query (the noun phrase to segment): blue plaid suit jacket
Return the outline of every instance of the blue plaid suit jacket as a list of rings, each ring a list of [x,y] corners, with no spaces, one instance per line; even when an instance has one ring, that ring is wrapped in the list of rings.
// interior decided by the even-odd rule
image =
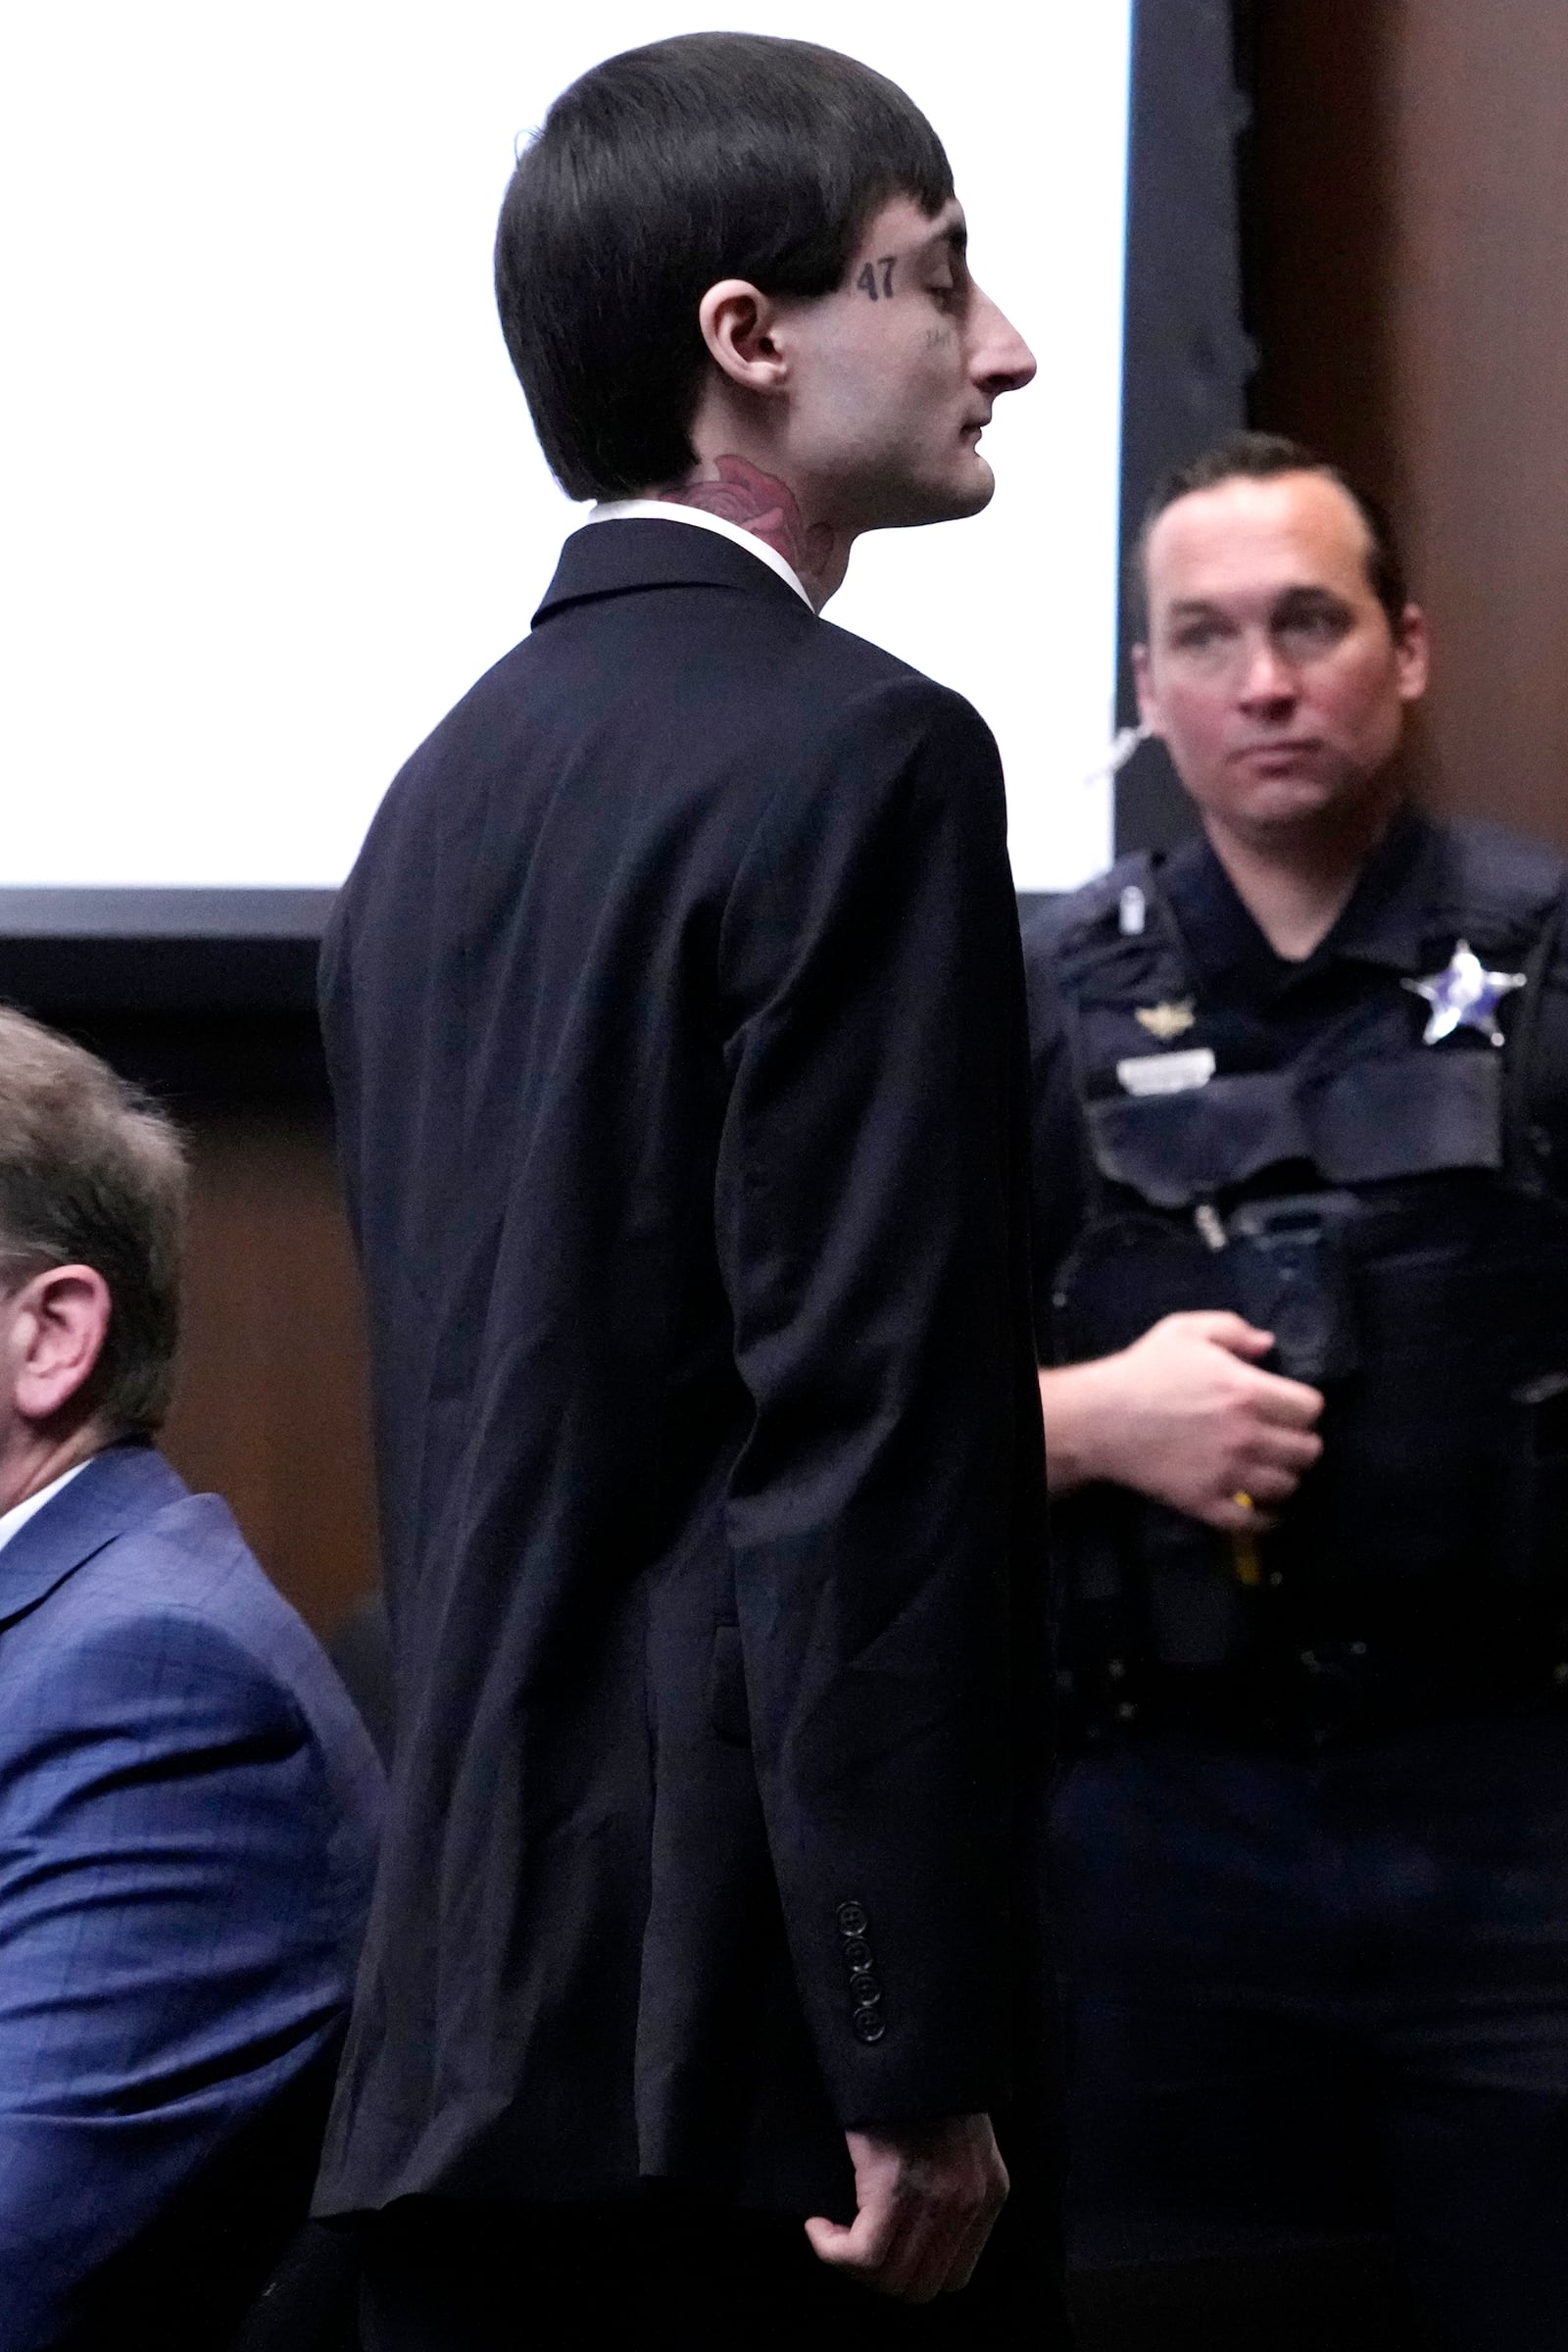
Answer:
[[[0,2347],[21,2352],[75,2341],[94,2294],[201,2178],[314,2067],[328,2065],[347,2005],[370,1881],[381,1777],[365,1732],[315,1639],[266,1580],[219,1498],[193,1494],[152,1448],[121,1445],[100,1455],[0,1548]]]

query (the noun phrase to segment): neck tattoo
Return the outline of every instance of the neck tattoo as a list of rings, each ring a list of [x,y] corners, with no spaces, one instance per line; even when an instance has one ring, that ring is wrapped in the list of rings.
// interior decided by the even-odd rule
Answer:
[[[744,457],[724,455],[713,461],[718,479],[699,478],[661,488],[655,495],[665,502],[688,506],[730,522],[752,533],[784,559],[808,589],[819,584],[833,557],[834,533],[827,524],[807,525],[793,492],[783,480],[767,474]]]

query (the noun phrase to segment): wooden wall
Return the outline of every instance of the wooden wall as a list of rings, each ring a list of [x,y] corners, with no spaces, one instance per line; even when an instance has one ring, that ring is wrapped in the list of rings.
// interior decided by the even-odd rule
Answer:
[[[262,1563],[314,1628],[328,1637],[376,1575],[364,1347],[357,1277],[339,1201],[326,1114],[312,1103],[188,1110],[183,1122],[192,1148],[195,1183],[188,1242],[185,1341],[165,1448],[187,1481],[222,1492]]]
[[[1498,816],[1568,847],[1568,7],[1563,0],[1258,0],[1252,16],[1257,102],[1250,260],[1260,366],[1253,404],[1257,423],[1298,434],[1348,462],[1392,507],[1436,641],[1435,674],[1420,744],[1421,767],[1439,806]]]

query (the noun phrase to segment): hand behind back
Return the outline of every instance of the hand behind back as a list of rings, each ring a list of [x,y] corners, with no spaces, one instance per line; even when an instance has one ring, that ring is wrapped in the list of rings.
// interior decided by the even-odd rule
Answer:
[[[885,2295],[919,2304],[967,2284],[1008,2190],[1007,2177],[987,2115],[965,2115],[846,2133],[855,2172],[858,2203],[857,2221],[847,2227],[816,2217],[805,2225],[817,2258]]]

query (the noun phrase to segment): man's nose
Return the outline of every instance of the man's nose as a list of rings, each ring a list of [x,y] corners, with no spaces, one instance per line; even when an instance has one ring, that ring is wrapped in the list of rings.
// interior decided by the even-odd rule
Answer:
[[[997,306],[978,286],[971,288],[971,371],[976,382],[995,395],[1025,387],[1037,374],[1037,362],[1026,342]]]
[[[1238,684],[1238,700],[1246,706],[1270,705],[1295,701],[1298,691],[1298,682],[1294,668],[1282,657],[1268,631],[1260,631],[1245,643]]]

